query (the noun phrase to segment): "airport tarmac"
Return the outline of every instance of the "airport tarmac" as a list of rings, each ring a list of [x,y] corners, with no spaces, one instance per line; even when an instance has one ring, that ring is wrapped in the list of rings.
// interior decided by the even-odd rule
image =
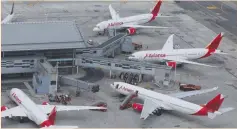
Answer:
[[[129,109],[121,111],[119,108],[120,100],[109,86],[110,83],[121,80],[109,79],[105,76],[101,79],[101,72],[93,72],[94,74],[98,73],[99,79],[94,75],[97,79],[91,79],[88,81],[96,81],[101,87],[101,91],[95,94],[90,93],[88,94],[85,93],[77,99],[73,99],[72,104],[81,105],[92,103],[98,100],[102,100],[108,103],[108,112],[94,112],[90,111],[72,112],[61,112],[57,114],[56,124],[61,125],[77,125],[80,127],[97,127],[106,128],[113,127],[122,128],[141,127],[146,128],[150,127],[154,128],[179,127],[202,128],[233,127],[237,127],[237,124],[235,119],[237,115],[237,110],[234,110],[221,116],[219,116],[212,120],[205,117],[189,116],[174,112],[167,112],[158,117],[153,115],[144,121],[140,119],[140,114]],[[236,42],[233,41],[225,37],[222,42],[219,48],[220,49],[230,54],[228,55],[214,55],[206,59],[197,60],[200,62],[220,66],[217,68],[212,68],[186,64],[183,68],[177,69],[177,80],[179,78],[178,73],[181,77],[181,81],[188,83],[200,84],[203,89],[218,86],[219,88],[216,92],[188,98],[184,99],[199,104],[204,104],[214,97],[218,93],[222,93],[229,96],[223,103],[223,107],[237,107],[236,95],[237,93],[237,67],[237,54],[235,48],[237,48]],[[148,25],[170,26],[174,28],[158,30],[148,29],[139,30],[140,34],[132,36],[133,42],[139,42],[148,47],[148,49],[161,49],[170,34],[175,34],[174,43],[180,45],[180,48],[204,47],[221,31],[215,32],[191,17],[192,12],[187,12],[183,9],[177,6],[175,2],[163,2],[161,9],[161,13],[177,16],[172,18],[159,18]],[[92,39],[99,42],[104,42],[107,38],[107,36],[98,36],[92,32],[92,29],[95,24],[109,18],[108,6],[108,2],[103,3],[95,2],[85,2],[87,3],[76,2],[44,3],[46,2],[28,6],[24,4],[15,6],[17,15],[14,21],[44,21],[46,20],[44,12],[48,12],[47,20],[75,20],[83,33],[86,39]],[[119,7],[121,7],[119,11],[121,17],[148,12],[154,6],[154,2],[138,2],[136,3],[128,2],[124,4],[112,3],[112,5],[117,11]],[[21,124],[15,121],[11,121],[2,119],[2,127],[12,128],[15,127],[35,127],[37,126],[31,123]],[[10,8],[10,3],[5,8]],[[83,80],[88,80],[86,76]],[[208,17],[211,19],[215,17]]]

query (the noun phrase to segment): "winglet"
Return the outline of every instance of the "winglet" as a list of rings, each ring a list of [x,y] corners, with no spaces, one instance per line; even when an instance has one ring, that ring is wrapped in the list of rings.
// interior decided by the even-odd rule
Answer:
[[[14,12],[14,3],[13,1],[12,8],[10,14],[11,16]]]

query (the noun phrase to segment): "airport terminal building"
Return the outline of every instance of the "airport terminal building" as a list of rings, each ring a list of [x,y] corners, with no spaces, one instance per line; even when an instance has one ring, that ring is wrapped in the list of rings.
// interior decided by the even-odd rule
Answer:
[[[78,67],[101,68],[110,71],[110,76],[112,75],[112,71],[130,72],[138,74],[148,74],[153,76],[157,71],[163,71],[167,67],[145,63],[123,60],[116,60],[103,57],[113,56],[113,57],[122,51],[133,52],[134,48],[132,44],[132,40],[130,36],[120,33],[116,35],[112,32],[109,32],[110,37],[107,41],[100,43],[96,46],[92,46],[85,41],[78,25],[72,21],[62,21],[58,22],[52,22],[18,23],[2,24],[2,62],[1,60],[2,67],[2,81],[21,77],[32,78],[32,84],[36,93],[47,93],[53,91],[57,91],[57,83],[61,75],[78,73]],[[65,77],[60,79],[65,83],[63,84],[82,85],[86,88],[89,84],[85,82],[79,81],[72,80]]]
[[[2,74],[21,73],[37,72],[36,66],[38,61],[46,58],[49,59],[72,58],[74,58],[75,50],[79,48],[86,48],[85,43],[83,38],[80,32],[76,26],[73,22],[45,22],[41,23],[21,23],[3,24],[2,27],[2,70]],[[63,61],[63,65],[64,64],[70,65],[72,62]]]

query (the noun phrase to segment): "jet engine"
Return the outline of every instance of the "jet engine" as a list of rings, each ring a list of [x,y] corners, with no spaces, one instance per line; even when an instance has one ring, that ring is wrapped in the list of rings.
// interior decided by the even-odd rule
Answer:
[[[171,61],[167,62],[166,61],[166,65],[170,67],[175,68],[177,64],[175,63],[177,62]]]
[[[172,61],[168,61],[167,63],[166,61],[166,65],[169,67],[173,68],[178,67],[182,67],[183,63],[179,62]],[[175,67],[175,65],[176,65],[176,66]]]
[[[43,102],[42,105],[49,105],[49,103],[47,102]]]
[[[1,106],[1,112],[7,110],[9,108],[6,106]]]
[[[128,28],[127,31],[128,34],[131,35],[135,34],[136,33],[136,29],[134,28]]]
[[[132,106],[133,109],[139,112],[142,112],[143,106],[143,104],[139,103],[133,103]]]

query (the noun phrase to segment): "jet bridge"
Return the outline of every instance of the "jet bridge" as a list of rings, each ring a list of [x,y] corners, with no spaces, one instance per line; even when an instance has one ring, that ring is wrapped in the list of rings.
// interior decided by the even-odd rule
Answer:
[[[89,56],[100,57],[107,56],[111,55],[114,56],[115,50],[122,47],[120,46],[124,43],[126,44],[127,42],[131,42],[131,37],[127,36],[127,34],[119,34],[102,43],[99,46],[95,47],[90,47],[79,49],[77,50],[76,54],[79,55]]]
[[[130,61],[126,60],[115,59],[109,58],[84,56],[77,56],[75,63],[75,65],[84,67],[99,68],[107,70],[111,71],[110,72],[110,76],[112,75],[112,71],[118,71],[127,72],[136,73],[140,75],[139,80],[141,79],[141,75],[143,74],[155,76],[157,72],[158,73],[164,74],[168,71],[165,70],[171,70],[171,68],[164,65],[160,65],[143,62]]]

